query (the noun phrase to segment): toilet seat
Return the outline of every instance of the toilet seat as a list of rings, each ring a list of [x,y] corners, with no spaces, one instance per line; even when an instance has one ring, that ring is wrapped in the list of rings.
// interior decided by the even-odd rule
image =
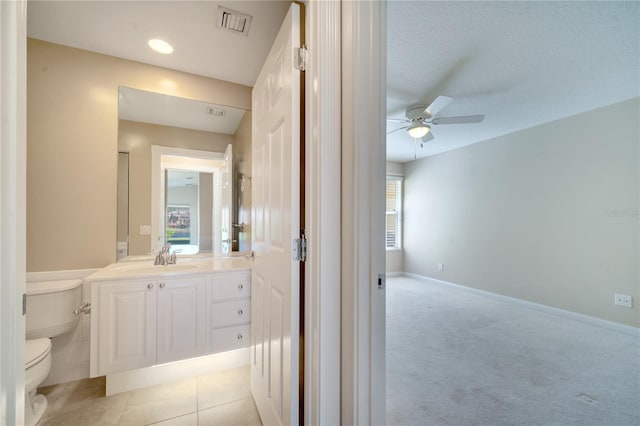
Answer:
[[[51,340],[47,338],[38,338],[40,339],[26,340],[25,345],[24,357],[25,363],[25,369],[28,369],[39,363],[41,361],[50,353],[51,347]]]

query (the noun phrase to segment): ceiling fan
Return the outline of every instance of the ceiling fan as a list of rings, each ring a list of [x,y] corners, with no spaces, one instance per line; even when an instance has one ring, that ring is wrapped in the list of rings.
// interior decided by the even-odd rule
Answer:
[[[447,124],[457,124],[478,123],[484,121],[484,115],[477,115],[450,117],[434,117],[453,100],[453,98],[445,96],[439,96],[429,105],[416,105],[408,108],[405,113],[405,119],[387,118],[388,121],[400,122],[408,125],[386,133],[389,134],[405,129],[409,135],[415,139],[421,139],[421,144],[434,139],[431,129],[432,126]]]

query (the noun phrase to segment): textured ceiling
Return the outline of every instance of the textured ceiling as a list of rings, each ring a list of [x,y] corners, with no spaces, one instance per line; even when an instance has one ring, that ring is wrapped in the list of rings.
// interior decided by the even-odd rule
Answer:
[[[145,63],[251,86],[255,81],[289,6],[290,1],[152,1],[30,1],[27,6],[28,13],[27,30],[29,37]],[[253,16],[248,36],[227,32],[216,27],[219,5]],[[163,55],[153,51],[146,45],[150,38],[159,38],[171,43],[175,50],[172,55]]]
[[[453,96],[454,101],[437,115],[442,116],[485,114],[484,123],[434,126],[433,131],[435,138],[420,148],[403,130],[387,136],[388,159],[403,162],[449,150],[608,105],[640,95],[640,2],[475,2],[389,1],[388,6],[388,68],[387,109],[389,117],[403,118],[406,106],[423,103],[428,104],[439,95]],[[402,126],[398,123],[386,122],[389,131]]]

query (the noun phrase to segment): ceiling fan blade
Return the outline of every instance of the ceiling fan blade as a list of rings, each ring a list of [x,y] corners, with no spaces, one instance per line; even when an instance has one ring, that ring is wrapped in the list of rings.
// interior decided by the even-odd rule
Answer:
[[[430,117],[436,116],[435,115],[447,106],[454,99],[446,96],[438,96],[426,109],[426,111]]]
[[[441,117],[435,118],[429,123],[435,125],[446,124],[455,124],[478,123],[484,121],[484,115],[472,115],[470,116],[446,117]]]
[[[433,132],[430,131],[428,134],[421,138],[422,143],[428,142],[434,139]]]
[[[406,129],[410,126],[403,126],[405,127],[401,127],[388,132],[387,131],[387,135],[394,133],[400,130]]]
[[[406,119],[394,118],[389,118],[389,117],[385,120],[395,122],[400,122],[405,123],[410,121]]]

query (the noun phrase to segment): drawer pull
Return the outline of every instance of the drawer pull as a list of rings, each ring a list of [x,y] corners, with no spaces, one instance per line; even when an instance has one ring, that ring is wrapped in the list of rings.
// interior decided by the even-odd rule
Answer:
[[[237,337],[238,340],[242,340],[243,339],[243,335],[242,334],[238,334]]]
[[[150,282],[147,286],[148,289],[152,289],[153,288],[153,284],[151,283]]]
[[[240,316],[244,314],[244,311],[241,309],[240,308],[237,312],[238,315]]]
[[[164,288],[165,287],[165,283],[160,283],[159,286],[160,288]]]
[[[239,285],[238,283],[238,289],[241,290],[245,287],[244,286],[241,282]]]

